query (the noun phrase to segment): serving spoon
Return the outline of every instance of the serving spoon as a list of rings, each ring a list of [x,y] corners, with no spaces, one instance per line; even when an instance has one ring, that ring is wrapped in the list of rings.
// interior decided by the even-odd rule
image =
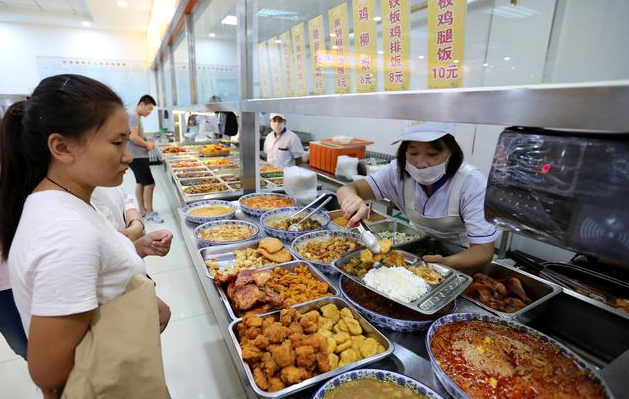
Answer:
[[[321,209],[329,202],[332,200],[332,197],[330,196],[316,208],[310,213],[298,222],[294,223],[289,226],[288,231],[300,231],[298,226],[311,217]]]

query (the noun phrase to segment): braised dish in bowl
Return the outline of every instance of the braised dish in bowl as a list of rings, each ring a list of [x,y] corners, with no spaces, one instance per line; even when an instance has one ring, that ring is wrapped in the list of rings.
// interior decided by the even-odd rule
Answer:
[[[456,398],[488,399],[493,398],[548,399],[565,398],[580,398],[597,399],[612,398],[610,391],[592,368],[571,351],[556,341],[531,328],[518,323],[494,317],[468,313],[445,316],[437,320],[430,328],[426,336],[426,344],[433,370],[448,392]]]

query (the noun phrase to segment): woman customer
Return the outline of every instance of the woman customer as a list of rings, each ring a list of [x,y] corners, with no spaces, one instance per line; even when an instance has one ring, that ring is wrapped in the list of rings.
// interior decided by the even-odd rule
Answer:
[[[110,89],[98,81],[79,75],[58,75],[42,80],[29,99],[12,105],[7,112],[1,128],[0,200],[3,205],[0,211],[0,240],[4,259],[8,258],[10,275],[15,301],[28,337],[28,355],[29,371],[34,382],[43,390],[45,399],[58,397],[74,364],[74,352],[88,330],[92,311],[123,294],[128,283],[134,275],[146,273],[142,257],[150,254],[152,240],[145,236],[133,243],[117,231],[89,202],[95,186],[119,186],[132,158],[127,148],[129,133],[128,118],[120,98]],[[168,307],[155,296],[162,332],[167,322]]]
[[[438,254],[423,256],[424,261],[444,264],[456,268],[469,268],[486,264],[492,260],[494,252],[494,242],[498,236],[497,229],[485,219],[484,206],[486,179],[478,169],[463,162],[463,153],[454,136],[454,125],[449,123],[428,122],[411,124],[403,130],[402,138],[394,143],[402,142],[397,151],[397,158],[388,165],[363,179],[339,188],[337,194],[343,213],[350,225],[354,225],[367,215],[368,208],[364,201],[387,198],[403,211],[413,226],[434,236],[468,248],[462,252],[449,256]]]

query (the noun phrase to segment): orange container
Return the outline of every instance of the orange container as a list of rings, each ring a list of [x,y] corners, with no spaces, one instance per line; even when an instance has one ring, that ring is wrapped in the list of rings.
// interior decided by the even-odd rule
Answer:
[[[337,166],[337,159],[340,155],[344,155],[361,159],[365,159],[366,150],[366,146],[356,146],[344,147],[338,146],[332,147],[324,145],[319,142],[311,142],[309,147],[310,153],[310,166],[323,171],[334,174]]]

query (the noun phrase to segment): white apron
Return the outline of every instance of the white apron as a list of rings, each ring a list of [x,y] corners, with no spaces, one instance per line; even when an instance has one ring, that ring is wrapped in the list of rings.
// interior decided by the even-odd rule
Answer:
[[[465,225],[460,215],[460,203],[462,186],[468,176],[477,168],[464,162],[453,178],[451,191],[448,204],[448,212],[446,216],[438,217],[430,217],[422,215],[414,210],[415,198],[416,181],[407,175],[404,180],[404,197],[405,207],[404,211],[412,226],[419,229],[436,238],[443,239],[464,247],[469,247],[469,242],[466,231]]]

